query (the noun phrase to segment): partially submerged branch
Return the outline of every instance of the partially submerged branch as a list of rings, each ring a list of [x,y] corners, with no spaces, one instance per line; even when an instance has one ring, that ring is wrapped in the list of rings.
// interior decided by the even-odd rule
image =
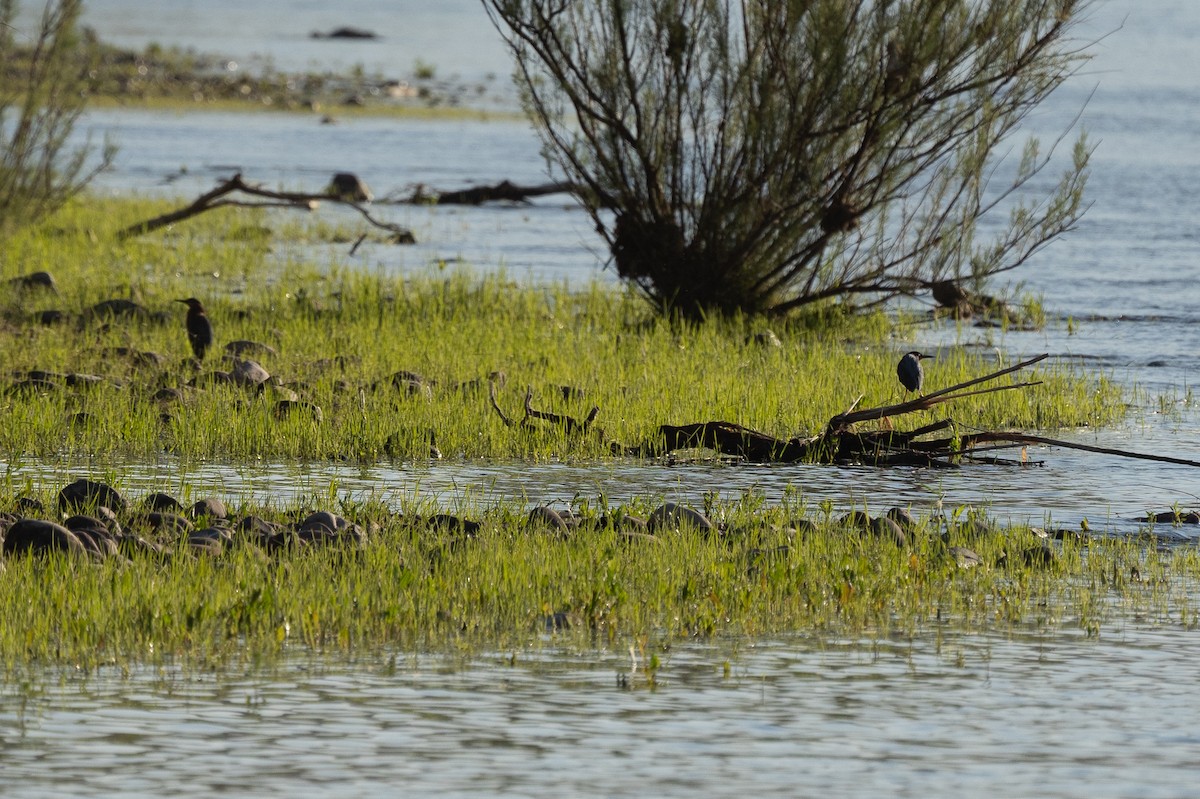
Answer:
[[[493,185],[472,187],[468,189],[448,191],[438,191],[419,183],[408,197],[392,201],[397,203],[414,204],[447,205],[453,204],[466,205],[478,205],[488,202],[526,202],[531,198],[553,194],[575,192],[575,186],[567,182],[554,182],[530,186],[518,185],[506,180]]]
[[[340,198],[326,193],[286,192],[273,191],[246,183],[239,172],[199,197],[187,206],[129,226],[119,231],[118,237],[122,239],[136,237],[216,208],[228,206],[256,208],[288,208],[314,212],[322,202],[336,203],[355,209],[369,224],[388,232],[396,243],[414,243],[415,239],[410,231],[395,224],[377,219],[358,201]],[[241,199],[226,199],[230,195],[238,192],[265,200],[249,202]]]
[[[572,417],[532,408],[532,389],[527,390],[524,401],[525,416],[517,422],[503,413],[496,400],[496,385],[490,385],[491,405],[507,426],[531,430],[536,428],[535,421],[546,421],[573,434],[596,433],[613,454],[634,457],[663,457],[676,450],[707,449],[751,463],[785,463],[806,462],[895,466],[954,466],[966,458],[985,463],[1028,465],[1023,448],[1031,443],[1174,464],[1200,467],[1198,461],[1086,445],[1017,432],[985,431],[927,439],[929,435],[955,428],[953,419],[942,419],[905,432],[891,429],[862,431],[852,429],[855,423],[884,419],[933,408],[944,403],[998,391],[1017,390],[1041,384],[1039,380],[964,391],[1040,362],[1049,356],[1045,353],[1014,365],[899,404],[854,410],[861,397],[846,411],[831,418],[821,436],[780,439],[731,422],[713,421],[680,425],[660,425],[656,437],[636,447],[624,447],[605,438],[603,432],[591,426],[600,409],[594,406],[586,419],[581,422]],[[1007,461],[983,455],[993,451],[1022,447],[1020,461]]]

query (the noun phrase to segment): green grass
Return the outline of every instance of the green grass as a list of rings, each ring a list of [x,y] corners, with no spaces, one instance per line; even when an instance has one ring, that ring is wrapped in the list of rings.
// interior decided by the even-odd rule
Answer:
[[[482,277],[462,272],[401,278],[344,263],[341,226],[237,209],[210,212],[159,233],[121,243],[114,234],[120,227],[163,211],[164,203],[106,199],[80,201],[38,230],[26,231],[0,244],[0,279],[46,269],[56,278],[60,293],[7,291],[0,301],[0,355],[15,376],[34,370],[102,375],[100,387],[5,394],[0,399],[0,454],[7,458],[87,455],[112,460],[149,457],[164,451],[189,459],[381,460],[425,457],[429,429],[448,458],[597,459],[612,457],[600,436],[568,437],[557,427],[532,432],[504,426],[483,391],[452,388],[502,370],[508,379],[498,398],[507,415],[521,418],[525,389],[533,389],[533,406],[581,418],[597,405],[597,425],[612,440],[635,446],[654,436],[659,425],[719,420],[736,422],[777,437],[812,434],[859,397],[861,408],[901,399],[894,363],[916,333],[910,324],[877,314],[858,314],[833,304],[789,320],[732,319],[680,325],[656,319],[636,296],[599,285],[579,292],[552,285],[521,286],[501,275]],[[1056,364],[1021,376],[1045,381],[1030,390],[992,394],[900,421],[899,426],[915,426],[949,414],[967,428],[1051,429],[1110,423],[1124,412],[1119,392],[1108,380]],[[182,387],[196,377],[183,327],[185,307],[173,300],[191,295],[202,299],[216,328],[217,345],[204,370],[230,367],[220,356],[223,343],[242,338],[269,344],[279,355],[258,359],[284,386],[261,394],[224,386],[189,393],[184,402],[163,405],[150,398],[159,387]],[[968,349],[955,348],[927,363],[926,391],[988,372],[995,366]],[[84,313],[93,303],[114,297],[133,298],[161,319],[84,321]],[[434,383],[427,395],[381,387],[399,370],[416,371]],[[322,422],[302,413],[277,420],[274,403],[289,396],[321,407]],[[112,353],[117,346],[160,353],[166,365],[147,369]],[[70,315],[66,324],[43,326],[31,316],[52,307]],[[784,346],[757,345],[752,335],[771,327]],[[581,389],[582,398],[563,399],[559,385]]]
[[[818,638],[889,638],[981,631],[1074,630],[1101,636],[1114,620],[1136,616],[1149,623],[1195,627],[1195,600],[1183,589],[1200,577],[1200,559],[1193,549],[1164,550],[1135,539],[1068,539],[1053,545],[1057,557],[1051,566],[1028,565],[1018,554],[1038,541],[1028,528],[972,527],[965,515],[945,525],[924,520],[905,548],[848,531],[835,521],[794,501],[772,508],[749,496],[709,509],[727,528],[723,535],[706,537],[685,529],[660,531],[653,540],[625,540],[609,526],[593,526],[605,507],[581,503],[576,509],[587,523],[567,538],[527,527],[521,507],[468,508],[465,515],[483,522],[478,537],[466,540],[414,521],[430,508],[411,507],[396,515],[374,502],[344,505],[337,510],[372,530],[365,548],[265,552],[244,541],[220,556],[195,555],[177,543],[165,559],[142,556],[98,562],[64,556],[9,557],[0,594],[0,666],[9,676],[54,665],[81,669],[175,662],[202,669],[267,664],[289,654],[385,654],[390,651],[515,651],[544,646],[654,650],[680,640],[759,638],[802,630]],[[963,569],[948,554],[948,546],[970,546],[984,565]],[[294,508],[240,508],[271,518],[294,518]],[[805,515],[816,528],[798,533],[791,524]],[[645,514],[651,503],[637,500],[622,511]]]

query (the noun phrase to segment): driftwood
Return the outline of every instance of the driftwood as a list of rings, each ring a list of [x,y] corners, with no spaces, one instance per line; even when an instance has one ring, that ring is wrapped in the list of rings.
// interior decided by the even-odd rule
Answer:
[[[469,205],[478,205],[488,202],[525,202],[535,197],[561,193],[571,193],[575,187],[570,182],[555,182],[529,186],[521,186],[505,180],[490,186],[480,186],[462,190],[442,191],[431,189],[423,185],[416,186],[412,193],[405,198],[387,201],[404,204]]]
[[[959,399],[993,392],[1021,389],[1040,384],[1039,380],[965,391],[1040,362],[1049,356],[1044,354],[986,375],[898,404],[855,410],[857,399],[848,410],[831,418],[821,436],[779,439],[732,422],[714,421],[682,425],[660,425],[656,438],[636,447],[624,447],[605,438],[603,432],[591,425],[600,411],[595,406],[584,421],[532,408],[532,388],[525,393],[525,416],[518,422],[505,415],[497,401],[495,384],[490,385],[491,405],[507,426],[535,429],[537,419],[561,426],[571,433],[599,435],[601,440],[614,454],[635,457],[660,457],[682,449],[708,449],[752,463],[787,463],[806,462],[895,466],[954,466],[966,459],[995,464],[1029,465],[1023,447],[1040,444],[1180,465],[1200,467],[1198,461],[1086,445],[1017,432],[983,431],[930,439],[924,437],[955,428],[955,421],[946,418],[909,431],[885,430],[858,431],[851,428],[859,422],[880,420],[928,409]],[[1019,447],[1023,450],[1021,460],[1002,460],[985,454]]]
[[[378,220],[359,202],[323,193],[283,192],[272,191],[246,183],[239,172],[199,197],[187,206],[129,226],[119,231],[118,237],[124,239],[135,237],[219,207],[286,208],[310,211],[316,210],[321,202],[337,203],[354,209],[370,224],[388,232],[396,244],[414,243],[415,239],[410,231],[395,224]],[[260,199],[255,201],[248,201],[228,198],[236,192]]]

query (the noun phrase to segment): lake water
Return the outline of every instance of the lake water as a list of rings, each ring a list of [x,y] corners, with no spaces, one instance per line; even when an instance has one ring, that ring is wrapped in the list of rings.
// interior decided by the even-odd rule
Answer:
[[[1118,615],[1098,639],[1007,631],[881,643],[792,640],[677,645],[652,691],[636,674],[620,689],[631,663],[623,651],[525,653],[513,668],[505,653],[463,661],[399,652],[397,665],[298,660],[273,673],[47,675],[32,685],[0,685],[0,796],[290,793],[296,795],[612,795],[1182,796],[1197,782],[1195,630]],[[1035,334],[938,327],[922,331],[916,345],[998,347],[1013,356],[1046,351],[1140,389],[1130,423],[1115,429],[1050,433],[1082,442],[1200,460],[1200,416],[1187,400],[1200,368],[1200,291],[1196,288],[1200,161],[1200,4],[1187,0],[1097,2],[1081,35],[1098,39],[1094,61],[1030,121],[1032,130],[1051,135],[1089,98],[1083,121],[1097,147],[1088,195],[1094,205],[1079,228],[1016,275],[1044,298],[1053,323]],[[574,495],[660,495],[687,501],[756,487],[775,502],[790,485],[840,506],[986,503],[1001,518],[1091,525],[1131,533],[1145,510],[1200,506],[1200,476],[1195,469],[1045,448],[1040,469],[975,468],[953,471],[631,465],[495,464],[380,465],[368,468],[146,464],[126,482],[131,493],[185,485],[230,496],[322,493],[332,479],[348,493],[443,496],[566,502]],[[104,111],[87,121],[95,135],[112,134],[122,147],[116,170],[98,183],[99,190],[193,196],[234,171],[269,185],[318,189],[334,171],[355,170],[382,196],[421,183],[444,189],[500,180],[535,183],[546,178],[530,128],[519,121],[406,122],[348,118],[332,126],[301,115],[174,115]],[[470,82],[508,73],[506,58],[475,2],[358,2],[354,4],[91,0],[85,15],[106,39],[126,44],[181,44],[287,70],[355,64],[402,79],[418,60]],[[558,198],[524,207],[470,209],[386,208],[386,216],[415,230],[417,247],[360,250],[353,263],[402,273],[456,260],[529,280],[613,281],[587,219]],[[307,33],[349,24],[376,29],[380,43],[317,42]],[[21,466],[14,474],[58,485],[82,471],[81,465]]]

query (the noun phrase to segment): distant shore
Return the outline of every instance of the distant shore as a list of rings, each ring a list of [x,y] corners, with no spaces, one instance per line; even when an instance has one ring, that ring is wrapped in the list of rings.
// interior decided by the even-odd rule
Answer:
[[[184,111],[201,110],[271,110],[322,114],[331,123],[338,117],[358,115],[445,116],[513,116],[521,113],[504,77],[491,76],[473,83],[439,78],[434,66],[416,64],[411,75],[393,76],[361,70],[288,72],[267,68],[246,68],[236,57],[152,44],[141,50],[122,49],[100,41],[92,31],[85,31],[84,46],[90,49],[92,65],[87,77],[88,104],[96,108],[135,108]],[[0,69],[2,80],[13,80],[25,66],[21,53]]]

